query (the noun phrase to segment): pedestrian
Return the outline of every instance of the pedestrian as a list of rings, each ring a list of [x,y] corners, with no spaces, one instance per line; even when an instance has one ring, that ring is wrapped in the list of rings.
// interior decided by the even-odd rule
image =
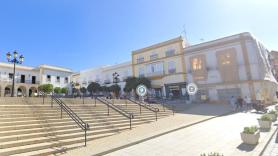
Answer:
[[[235,112],[236,108],[236,100],[234,96],[231,96],[231,99],[230,97],[229,102]]]
[[[252,107],[251,98],[249,96],[245,96],[244,101],[246,105],[246,109],[248,110],[252,109]]]
[[[243,106],[243,100],[240,95],[237,100],[237,110],[240,109],[238,110],[242,110]]]

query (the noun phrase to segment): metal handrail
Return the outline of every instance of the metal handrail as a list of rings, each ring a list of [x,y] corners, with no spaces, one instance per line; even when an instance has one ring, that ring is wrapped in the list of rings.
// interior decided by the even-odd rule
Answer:
[[[159,108],[154,107],[150,105],[145,104],[147,103],[142,103],[138,101],[134,100],[130,98],[128,98],[128,100],[138,105],[139,105],[140,111],[140,115],[141,113],[141,107],[143,107],[155,113],[156,119],[157,122],[157,113],[159,112]]]
[[[108,116],[109,114],[109,108],[111,108],[116,111],[130,120],[130,129],[132,128],[131,121],[133,118],[134,120],[134,116],[133,114],[126,111],[117,106],[105,99],[99,97],[95,98],[107,106],[108,110]]]
[[[51,98],[51,107],[53,107],[53,101],[54,101],[60,106],[61,110],[61,119],[62,117],[62,111],[64,110],[73,121],[75,121],[76,124],[85,132],[84,137],[85,137],[84,142],[85,140],[85,147],[87,144],[87,130],[89,130],[89,128],[90,128],[88,123],[84,122],[73,110],[69,107],[60,99],[56,97],[55,97],[54,93],[52,93]],[[40,91],[40,92],[44,97],[46,94],[44,92]]]

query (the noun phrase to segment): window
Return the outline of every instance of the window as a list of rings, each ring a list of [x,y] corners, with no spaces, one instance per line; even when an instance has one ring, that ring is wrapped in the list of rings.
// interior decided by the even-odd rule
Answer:
[[[64,83],[68,83],[68,77],[65,77],[65,79]]]
[[[168,73],[171,74],[176,73],[176,66],[174,61],[170,61],[169,63],[168,61]]]
[[[56,82],[60,82],[60,77],[58,75],[56,78]]]
[[[139,77],[144,77],[144,67],[140,67],[139,70]]]
[[[12,79],[13,78],[13,74],[11,73],[9,73],[9,79]]]
[[[175,49],[168,49],[165,53],[166,58],[167,57],[174,56],[175,54]]]
[[[150,56],[150,60],[156,60],[158,58],[158,54],[156,53],[152,53]]]
[[[147,70],[147,74],[148,76],[152,76],[163,75],[164,71],[163,64],[163,62],[159,62],[157,63],[149,64],[146,66]]]
[[[137,59],[137,63],[141,63],[144,62],[144,57],[143,56],[139,56]]]
[[[225,54],[221,56],[220,57],[222,66],[223,65],[227,65],[231,64],[231,54],[229,53],[227,53]]]
[[[50,82],[51,80],[51,76],[49,75],[47,75],[47,82]]]
[[[198,70],[202,70],[203,69],[202,64],[202,59],[200,58],[193,58],[192,61],[192,68],[194,71]]]

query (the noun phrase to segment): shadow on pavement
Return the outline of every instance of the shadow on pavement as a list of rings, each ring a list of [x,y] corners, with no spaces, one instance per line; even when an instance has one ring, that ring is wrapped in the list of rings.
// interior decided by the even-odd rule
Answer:
[[[242,143],[236,148],[242,151],[244,151],[249,152],[254,150],[254,148],[258,145],[251,145]]]

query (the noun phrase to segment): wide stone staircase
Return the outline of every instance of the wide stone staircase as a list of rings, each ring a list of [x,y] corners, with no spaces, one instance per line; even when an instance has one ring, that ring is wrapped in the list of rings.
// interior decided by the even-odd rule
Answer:
[[[6,97],[4,98],[0,98],[0,156],[17,155],[46,155],[63,153],[67,150],[79,147],[84,146],[84,131],[70,118],[66,112],[62,111],[58,104],[54,102],[52,107],[51,98],[24,98],[18,98]],[[97,139],[113,135],[123,131],[130,129],[130,120],[118,112],[110,108],[99,100],[93,99],[79,99],[65,98],[61,100],[74,111],[82,120],[90,125],[90,128],[87,132],[87,141],[91,141]],[[145,108],[141,108],[141,114],[138,105],[128,100],[113,102],[118,107],[135,115],[132,121],[132,128],[142,124],[150,122],[155,120],[155,113]],[[165,112],[158,112],[158,118],[164,117],[172,114],[170,110],[166,110]]]

